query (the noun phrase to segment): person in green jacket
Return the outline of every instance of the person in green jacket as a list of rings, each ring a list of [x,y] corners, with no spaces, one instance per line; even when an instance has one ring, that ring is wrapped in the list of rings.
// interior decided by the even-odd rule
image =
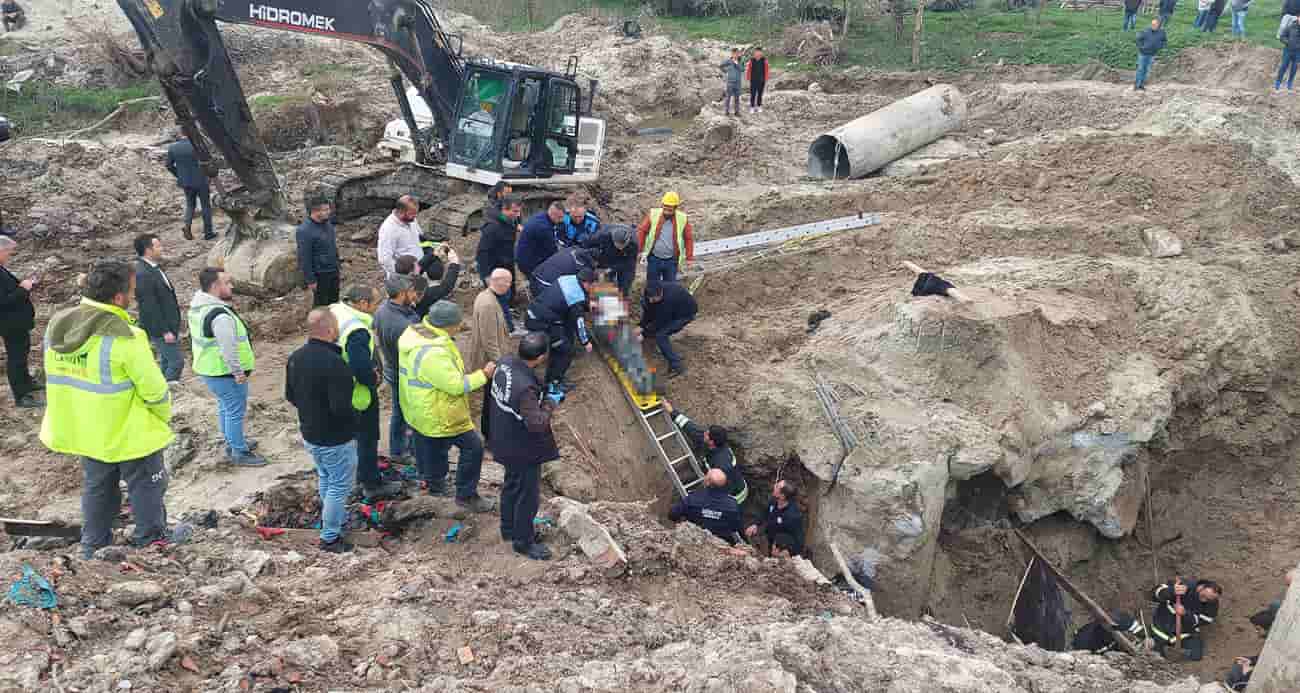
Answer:
[[[172,411],[169,388],[151,350],[148,336],[126,312],[135,291],[135,272],[127,262],[101,261],[88,273],[81,302],[52,316],[45,335],[44,364],[47,375],[47,405],[40,433],[40,441],[52,451],[80,457],[84,481],[81,503],[83,516],[82,553],[89,560],[96,550],[112,543],[112,525],[120,510],[119,481],[126,481],[135,527],[131,543],[137,547],[168,540],[164,495],[169,483],[161,452],[174,440],[170,424]]]

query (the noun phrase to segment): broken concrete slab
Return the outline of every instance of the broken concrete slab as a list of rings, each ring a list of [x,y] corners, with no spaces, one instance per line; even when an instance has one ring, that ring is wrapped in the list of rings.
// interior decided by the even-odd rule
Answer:
[[[1142,230],[1142,238],[1151,256],[1155,258],[1163,258],[1179,256],[1184,252],[1181,240],[1169,229],[1162,227],[1152,227]]]
[[[626,573],[628,562],[626,555],[621,547],[614,540],[606,528],[592,518],[584,504],[564,497],[555,497],[549,504],[557,517],[557,524],[562,531],[578,544],[584,554],[600,567],[606,577],[619,577]]]

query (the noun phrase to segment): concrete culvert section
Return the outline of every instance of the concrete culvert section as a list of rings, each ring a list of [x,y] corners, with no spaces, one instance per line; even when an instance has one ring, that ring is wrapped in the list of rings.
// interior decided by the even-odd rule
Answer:
[[[817,137],[811,144],[808,154],[808,175],[817,178],[861,178],[963,126],[967,110],[966,99],[956,88],[949,85],[936,85],[843,125]]]

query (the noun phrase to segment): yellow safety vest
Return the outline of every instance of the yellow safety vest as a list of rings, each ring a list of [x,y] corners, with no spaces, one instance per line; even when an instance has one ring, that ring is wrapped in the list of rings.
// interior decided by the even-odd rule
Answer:
[[[43,359],[46,374],[47,402],[40,433],[40,441],[52,451],[112,463],[135,460],[151,455],[170,444],[174,436],[169,425],[172,413],[169,389],[150,347],[148,337],[120,307],[83,298],[79,306],[62,310],[52,318],[47,330]],[[50,334],[61,329],[66,322],[94,318],[94,311],[103,311],[122,319],[120,325],[110,325],[113,334],[94,334],[72,353],[60,353],[50,347]]]
[[[232,374],[222,355],[220,346],[211,329],[211,322],[217,312],[222,312],[231,316],[235,323],[238,354],[241,368],[246,373],[254,370],[255,360],[247,327],[240,317],[227,306],[219,304],[207,304],[190,308],[187,315],[193,351],[193,369],[196,374],[213,377],[225,376]]]
[[[359,330],[364,329],[369,333],[372,356],[372,363],[378,363],[378,348],[377,339],[373,329],[373,316],[358,310],[344,303],[337,303],[328,307],[339,323],[339,336],[337,344],[341,349],[344,360],[350,363],[347,348],[347,341],[350,335]],[[370,388],[354,379],[352,402],[353,408],[358,411],[367,411],[373,402]]]
[[[679,210],[674,213],[674,227],[679,270],[684,272],[686,268],[687,256],[685,244],[685,235],[684,231],[688,222],[688,216]],[[645,262],[651,253],[657,238],[663,213],[663,208],[655,208],[650,211],[649,218],[649,226],[641,256],[641,262]]]
[[[463,358],[451,337],[443,330],[429,324],[426,320],[403,331],[398,343],[399,365],[398,373],[399,397],[404,419],[414,430],[427,437],[443,438],[456,436],[474,429],[470,411],[468,394],[484,386],[488,380],[481,369],[465,374]]]

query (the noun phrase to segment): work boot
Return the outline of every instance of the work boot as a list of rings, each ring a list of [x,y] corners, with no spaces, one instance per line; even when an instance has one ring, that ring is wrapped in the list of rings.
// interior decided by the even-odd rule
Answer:
[[[261,467],[266,466],[270,463],[266,459],[253,453],[251,450],[241,453],[231,453],[228,458],[228,462],[233,466],[242,467]]]
[[[393,482],[381,482],[369,484],[362,483],[363,495],[367,501],[372,502],[396,498],[402,495],[402,489],[400,484]]]
[[[353,545],[343,540],[341,535],[331,542],[327,542],[322,539],[319,543],[320,550],[331,553],[340,554],[351,552],[354,548]]]
[[[205,233],[202,240],[209,241],[214,240],[218,238],[218,235],[214,233]]]
[[[670,366],[667,376],[669,378],[675,378],[685,374],[687,370],[683,363],[676,366]]]
[[[493,511],[496,506],[495,502],[484,498],[476,494],[476,495],[466,498],[455,498],[456,505],[472,513],[485,513]]]
[[[514,544],[513,548],[515,552],[526,556],[532,560],[546,561],[552,559],[552,553],[545,545],[535,542],[524,548]]]
[[[182,235],[185,240],[193,240],[193,235],[191,227],[182,227]]]
[[[440,497],[446,497],[451,495],[446,484],[445,483],[435,484],[431,483],[426,486],[426,491],[429,496]]]
[[[28,394],[17,400],[16,406],[20,408],[42,408],[46,404],[44,399],[36,395]]]
[[[569,380],[556,381],[556,384],[562,392],[566,394],[575,390],[578,388],[577,384]]]

